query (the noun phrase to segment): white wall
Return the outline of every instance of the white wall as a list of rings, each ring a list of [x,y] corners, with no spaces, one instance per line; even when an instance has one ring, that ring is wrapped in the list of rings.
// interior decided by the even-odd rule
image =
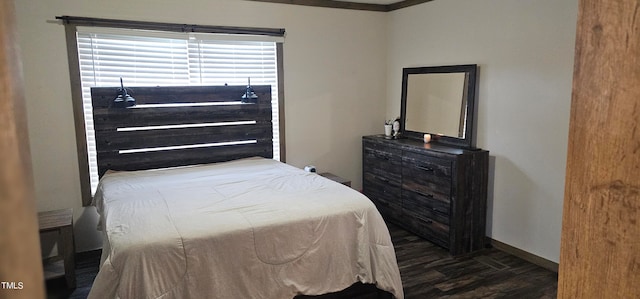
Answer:
[[[383,120],[398,117],[402,67],[476,63],[480,65],[477,146],[490,150],[492,158],[487,234],[493,238],[553,261],[558,262],[576,18],[577,0],[546,0],[524,1],[500,0],[438,0],[389,13],[355,11],[231,0],[128,0],[99,1],[91,0],[16,0],[18,31],[24,70],[30,138],[38,209],[45,210],[72,207],[75,211],[77,247],[79,251],[100,247],[100,237],[95,230],[97,218],[94,208],[81,208],[73,117],[70,98],[68,68],[63,25],[48,22],[56,16],[64,15],[197,24],[285,28],[287,32],[284,49],[286,141],[288,162],[298,167],[313,163],[322,171],[330,171],[352,180],[357,189],[361,183],[361,135],[381,133]]]
[[[462,64],[479,64],[479,88],[477,146],[489,150],[491,157],[487,236],[558,263],[559,257],[562,211],[574,50],[577,15],[577,0],[541,0],[529,1],[495,0],[470,1],[466,0],[439,0],[389,13],[389,27],[387,118],[399,115],[402,67]]]
[[[72,207],[75,212],[76,247],[79,252],[101,247],[100,235],[96,231],[97,215],[94,208],[82,208],[81,201],[76,146],[70,92],[66,46],[63,26],[50,21],[61,15],[195,24],[284,28],[287,32],[284,49],[286,141],[287,162],[298,167],[313,163],[322,171],[329,171],[352,180],[357,189],[361,185],[361,136],[381,132],[385,114],[384,99],[386,92],[386,17],[384,13],[319,8],[243,1],[203,0],[176,1],[172,0],[115,0],[111,1],[79,0],[21,0],[16,2],[19,43],[23,62],[29,132],[38,209],[47,210]]]

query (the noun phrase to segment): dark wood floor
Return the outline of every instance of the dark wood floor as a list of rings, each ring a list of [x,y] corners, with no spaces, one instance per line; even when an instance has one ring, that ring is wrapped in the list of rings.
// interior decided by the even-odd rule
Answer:
[[[557,273],[548,270],[501,251],[494,248],[489,248],[470,255],[459,257],[452,257],[443,249],[408,232],[393,225],[389,225],[403,282],[404,291],[406,299],[423,298],[556,298],[557,286]]]
[[[557,274],[493,248],[484,250],[471,255],[453,258],[444,250],[390,223],[389,227],[395,247],[406,299],[443,298],[556,298]],[[64,288],[64,279],[52,280],[47,283],[48,298],[86,298],[99,267],[100,251],[78,253],[76,261],[77,289],[69,291]]]

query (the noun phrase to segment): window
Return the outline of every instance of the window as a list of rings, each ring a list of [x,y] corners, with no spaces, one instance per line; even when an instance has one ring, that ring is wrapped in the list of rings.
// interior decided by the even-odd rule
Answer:
[[[87,150],[79,150],[79,159],[86,159],[81,165],[81,176],[88,176],[83,183],[83,198],[83,203],[88,204],[98,184],[98,175],[90,91],[91,87],[119,86],[121,77],[125,86],[173,86],[196,85],[246,85],[249,78],[252,85],[272,85],[274,159],[283,160],[279,109],[282,101],[279,97],[282,84],[281,61],[280,55],[282,38],[267,36],[176,32],[126,29],[102,27],[74,27],[74,41],[67,41],[77,47],[77,66],[81,92],[77,91],[75,97],[82,97],[73,101],[75,105],[82,105],[81,111],[76,107],[76,123],[82,113],[82,128]],[[67,40],[71,36],[67,29]],[[72,82],[74,73],[71,66]],[[78,140],[82,134],[76,133]],[[82,167],[83,163],[89,167]]]

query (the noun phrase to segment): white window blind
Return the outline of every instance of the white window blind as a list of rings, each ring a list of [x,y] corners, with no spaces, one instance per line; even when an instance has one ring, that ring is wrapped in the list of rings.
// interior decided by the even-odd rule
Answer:
[[[121,76],[126,86],[173,86],[196,85],[245,85],[250,77],[252,85],[272,85],[272,91],[274,151],[274,159],[280,160],[279,137],[278,93],[276,40],[266,40],[262,37],[218,35],[212,34],[185,34],[165,32],[102,28],[78,27],[77,38],[88,155],[92,195],[95,191],[98,183],[98,174],[90,89],[92,87],[119,86]]]

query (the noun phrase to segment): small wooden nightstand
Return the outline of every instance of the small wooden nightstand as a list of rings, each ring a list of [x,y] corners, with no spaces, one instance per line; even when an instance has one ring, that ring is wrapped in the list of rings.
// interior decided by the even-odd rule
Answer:
[[[46,258],[44,262],[44,273],[45,279],[49,279],[64,276],[67,284],[68,288],[76,288],[75,267],[75,255],[73,229],[73,209],[65,209],[59,210],[43,212],[38,213],[39,229],[40,233],[47,232],[56,231],[59,237],[58,242],[58,256]]]
[[[347,179],[343,178],[328,172],[324,172],[326,173],[320,173],[320,175],[324,177],[334,181],[340,183],[349,187],[351,187],[351,181]]]

